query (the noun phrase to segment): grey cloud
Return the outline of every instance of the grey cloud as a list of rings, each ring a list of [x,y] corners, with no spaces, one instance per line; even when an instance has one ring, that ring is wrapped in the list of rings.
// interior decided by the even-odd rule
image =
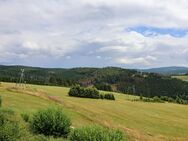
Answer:
[[[186,47],[188,37],[176,38],[170,36],[160,35],[153,37],[146,37],[138,33],[130,31],[125,31],[126,28],[141,25],[159,27],[184,28],[188,28],[188,18],[186,13],[188,13],[188,4],[183,0],[169,0],[165,1],[147,0],[119,0],[115,1],[111,0],[95,0],[91,1],[83,0],[76,1],[70,0],[34,0],[30,1],[22,0],[0,0],[0,63],[11,64],[15,63],[22,64],[26,64],[44,66],[70,66],[104,66],[111,65],[127,67],[149,67],[172,64],[173,65],[184,64],[188,65]]]

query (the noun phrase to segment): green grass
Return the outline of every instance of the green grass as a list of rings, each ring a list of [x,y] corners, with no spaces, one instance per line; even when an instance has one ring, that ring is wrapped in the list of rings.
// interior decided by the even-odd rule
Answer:
[[[184,81],[188,82],[188,75],[182,75],[178,76],[172,76],[172,78],[175,78],[180,79]]]
[[[0,94],[3,99],[3,106],[12,108],[19,113],[27,112],[32,113],[38,109],[43,108],[56,103],[59,105],[62,106],[65,112],[71,119],[74,127],[78,127],[90,124],[92,123],[119,129],[124,131],[129,138],[146,141],[155,140],[188,140],[188,106],[170,103],[151,103],[136,101],[130,101],[130,99],[139,98],[134,96],[133,96],[114,93],[116,100],[114,101],[93,99],[81,98],[69,97],[68,94],[69,88],[46,86],[32,85],[28,85],[29,90],[36,91],[43,93],[48,97],[50,97],[53,99],[47,99],[43,97],[38,96],[34,96],[28,95],[25,91],[27,90],[21,90],[24,92],[13,92],[6,89],[15,85],[11,83],[2,83],[0,87]],[[59,102],[55,102],[55,100],[61,101]]]

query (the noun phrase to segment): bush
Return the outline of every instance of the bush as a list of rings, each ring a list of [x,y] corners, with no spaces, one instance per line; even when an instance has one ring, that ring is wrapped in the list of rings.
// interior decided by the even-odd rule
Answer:
[[[85,96],[89,98],[93,98],[98,99],[100,98],[99,91],[97,89],[93,88],[85,88],[84,91]]]
[[[151,98],[144,98],[140,101],[149,102],[153,102],[153,99]]]
[[[13,111],[8,109],[0,109],[0,141],[15,141],[19,139],[20,135],[20,130],[19,125],[17,121],[15,121],[15,116]]]
[[[104,95],[102,94],[100,94],[100,99],[104,99]]]
[[[26,113],[22,113],[21,116],[24,121],[27,122],[29,121],[29,115]]]
[[[174,99],[170,97],[168,98],[168,102],[174,102]]]
[[[33,132],[39,134],[48,135],[46,136],[62,137],[66,137],[70,131],[70,127],[71,123],[69,118],[64,114],[60,108],[54,107],[49,107],[49,108],[41,110],[34,114],[32,120],[30,122],[30,126]]]
[[[73,86],[70,90],[68,94],[69,94],[69,96],[81,97],[88,98],[92,98],[99,99],[100,97],[99,91],[97,89],[93,88],[86,88],[80,87],[78,84],[77,86]]]
[[[158,96],[154,96],[156,97],[153,97],[153,102],[161,102],[161,103],[165,101],[161,100]]]
[[[123,133],[121,131],[107,128],[104,128],[100,126],[98,126],[94,125],[96,126],[91,126],[78,128],[72,131],[70,135],[69,136],[70,141],[122,141],[124,140]]]
[[[78,97],[82,95],[83,95],[84,91],[84,88],[79,86],[80,85],[75,85],[77,86],[73,86],[70,90],[68,94],[70,95],[68,96],[74,96]]]
[[[161,96],[160,99],[164,101],[168,101],[168,97],[166,96]]]
[[[183,103],[182,99],[177,96],[175,102],[179,104],[182,104]]]
[[[115,98],[113,94],[107,93],[109,94],[105,94],[104,97],[104,99],[113,100],[115,100]]]

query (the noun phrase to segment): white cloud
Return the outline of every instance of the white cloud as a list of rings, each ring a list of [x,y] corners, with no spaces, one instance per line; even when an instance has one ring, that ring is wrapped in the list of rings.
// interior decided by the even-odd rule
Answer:
[[[138,63],[142,65],[150,65],[149,61],[145,58],[140,57],[138,58],[129,58],[126,57],[122,58],[118,58],[116,59],[117,63],[126,64],[138,64]]]
[[[22,46],[26,48],[28,48],[32,50],[36,50],[40,48],[39,47],[38,44],[37,44],[33,42],[28,41],[24,42]]]
[[[62,61],[72,61],[74,57],[78,59],[84,56],[87,57],[88,62],[92,57],[96,59],[100,56],[101,64],[106,61],[105,65],[118,65],[129,64],[130,68],[132,64],[134,67],[149,67],[173,65],[186,64],[188,67],[188,53],[187,49],[188,39],[188,35],[177,38],[170,35],[165,35],[155,34],[155,36],[144,36],[152,34],[147,32],[143,35],[134,31],[127,31],[126,28],[137,26],[146,26],[162,28],[188,29],[188,4],[186,0],[115,0],[90,0],[92,1],[84,0],[75,1],[71,0],[34,0],[30,1],[22,0],[0,0],[0,63],[14,63],[25,64],[28,62],[23,62],[23,58],[32,60],[31,65],[50,66],[58,62],[60,66],[66,62]],[[92,60],[93,66],[99,66],[98,62],[96,63]],[[73,66],[78,65],[77,63],[71,62]],[[47,62],[37,60],[41,60],[45,58]],[[72,59],[67,59],[69,55]]]
[[[100,52],[106,52],[110,51],[121,52],[127,52],[127,50],[128,52],[127,47],[119,46],[105,46],[107,47],[102,47],[97,51]]]

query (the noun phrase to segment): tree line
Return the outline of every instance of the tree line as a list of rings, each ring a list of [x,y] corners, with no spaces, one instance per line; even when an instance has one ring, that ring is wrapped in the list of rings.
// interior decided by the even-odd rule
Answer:
[[[141,95],[145,97],[152,98],[156,96],[160,97],[161,96],[165,96],[171,98],[175,101],[178,99],[177,101],[183,101],[183,103],[188,103],[188,83],[171,77],[169,76],[165,76],[153,73],[149,73],[141,72],[134,70],[125,69],[112,67],[102,68],[84,68],[62,69],[36,68],[32,67],[14,66],[0,66],[0,81],[11,82],[17,82],[19,78],[20,69],[23,68],[25,69],[25,76],[24,78],[27,83],[35,84],[48,85],[66,86],[69,87],[77,85],[84,86],[93,86],[100,90],[120,92],[122,93],[136,95],[140,96]]]

